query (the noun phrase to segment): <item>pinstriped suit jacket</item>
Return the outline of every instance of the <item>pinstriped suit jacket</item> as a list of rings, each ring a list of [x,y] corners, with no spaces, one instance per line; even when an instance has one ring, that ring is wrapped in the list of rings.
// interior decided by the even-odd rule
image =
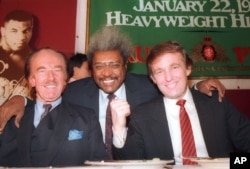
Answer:
[[[36,130],[40,131],[38,137],[40,145],[46,145],[41,147],[36,147],[35,156],[32,155],[31,151],[32,137],[34,137],[33,127],[34,111],[34,105],[29,103],[25,110],[25,112],[20,124],[20,128],[18,130],[14,124],[14,119],[8,122],[4,132],[0,137],[0,166],[21,167],[34,167],[57,166],[70,166],[83,165],[85,160],[103,160],[108,158],[103,141],[100,126],[98,121],[92,110],[63,102],[49,112],[47,116],[41,121]],[[39,129],[40,125],[48,125],[40,130]],[[78,135],[80,131],[82,134]]]

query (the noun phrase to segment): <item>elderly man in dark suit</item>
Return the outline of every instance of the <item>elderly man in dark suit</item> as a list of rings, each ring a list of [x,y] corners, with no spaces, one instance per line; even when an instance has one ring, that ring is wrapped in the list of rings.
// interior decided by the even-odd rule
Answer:
[[[217,100],[218,93],[214,92],[212,97],[208,97],[199,92],[188,88],[188,77],[191,73],[192,65],[192,60],[187,56],[185,51],[180,44],[174,41],[170,41],[156,45],[152,48],[147,60],[147,64],[150,76],[163,95],[136,107],[132,112],[128,128],[127,135],[124,147],[119,151],[126,159],[150,159],[154,158],[167,159],[175,159],[177,163],[182,163],[182,157],[192,156],[193,157],[229,157],[230,153],[236,150],[243,152],[250,152],[250,121],[224,98],[222,102]],[[191,123],[191,128],[190,132],[186,131],[182,131],[182,120],[185,111]],[[183,141],[186,136],[193,136],[193,143],[188,145],[189,151],[192,146],[194,147],[192,154],[186,150],[185,144],[192,141]],[[187,120],[184,125],[184,129],[188,128]],[[180,102],[185,103],[184,107],[180,107]],[[184,160],[184,164],[192,163]]]
[[[35,167],[58,166],[70,166],[83,165],[85,160],[104,160],[108,158],[102,138],[102,135],[99,123],[93,112],[93,110],[79,106],[67,103],[62,101],[61,94],[67,84],[66,57],[62,54],[50,48],[42,48],[31,55],[28,59],[25,65],[25,75],[31,87],[35,88],[36,96],[36,101],[29,104],[25,109],[25,113],[22,119],[20,128],[16,128],[14,124],[14,119],[12,119],[8,122],[4,133],[0,135],[0,166],[19,167]],[[47,109],[44,107],[50,107]]]

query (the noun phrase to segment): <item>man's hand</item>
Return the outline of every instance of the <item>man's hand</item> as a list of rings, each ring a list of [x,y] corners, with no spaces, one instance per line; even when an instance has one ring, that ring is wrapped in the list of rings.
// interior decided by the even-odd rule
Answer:
[[[218,90],[218,94],[219,98],[218,97],[219,102],[222,102],[222,100],[225,94],[225,87],[218,79],[214,79],[210,78],[211,79],[208,79],[201,81],[196,84],[196,86],[200,92],[205,94],[209,96],[212,96],[212,90]]]
[[[13,97],[3,104],[0,108],[0,133],[2,133],[6,124],[10,119],[11,117],[16,116],[15,123],[16,127],[19,127],[19,124],[22,117],[24,113],[25,98],[24,100],[23,96],[13,96]]]
[[[117,134],[121,132],[122,135],[126,126],[126,118],[131,114],[130,110],[130,106],[127,101],[123,100],[116,99],[112,100],[110,104],[112,116],[113,130],[116,131]]]

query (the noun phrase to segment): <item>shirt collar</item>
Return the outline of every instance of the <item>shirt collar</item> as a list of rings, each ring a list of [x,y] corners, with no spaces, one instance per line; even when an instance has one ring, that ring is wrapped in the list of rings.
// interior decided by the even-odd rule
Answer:
[[[187,89],[182,99],[185,99],[186,100],[186,104],[192,104],[193,105],[194,104],[191,92],[189,88],[187,86]],[[180,99],[172,99],[165,97],[164,96],[164,101],[165,99],[166,103],[171,104],[176,104],[176,102]]]
[[[52,107],[51,106],[51,111],[53,109],[62,102],[62,97],[59,97],[59,98],[51,103]],[[36,102],[36,106],[39,107],[43,107],[43,104],[45,103],[43,103],[39,100],[37,98]]]
[[[122,99],[126,99],[126,92],[124,83],[115,91],[114,95],[115,93],[116,98]],[[104,90],[99,89],[99,92],[102,99],[106,99],[108,95],[108,94],[103,91]]]

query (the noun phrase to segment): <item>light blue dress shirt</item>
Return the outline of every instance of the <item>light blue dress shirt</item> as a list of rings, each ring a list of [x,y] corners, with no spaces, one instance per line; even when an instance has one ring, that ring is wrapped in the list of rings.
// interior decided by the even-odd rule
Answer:
[[[106,116],[106,112],[107,106],[109,101],[107,97],[109,95],[103,91],[99,89],[99,120],[101,127],[101,128],[103,135],[103,139],[105,139],[105,132]],[[114,93],[117,99],[126,100],[126,93],[125,86],[123,83],[118,90],[117,89],[115,93]]]
[[[41,119],[41,116],[44,111],[45,111],[43,107],[43,104],[45,103],[43,103],[37,99],[36,101],[35,108],[34,120],[33,123],[35,127],[37,127]],[[59,98],[55,101],[51,103],[52,107],[50,111],[53,109],[62,102],[62,98],[61,97]]]

